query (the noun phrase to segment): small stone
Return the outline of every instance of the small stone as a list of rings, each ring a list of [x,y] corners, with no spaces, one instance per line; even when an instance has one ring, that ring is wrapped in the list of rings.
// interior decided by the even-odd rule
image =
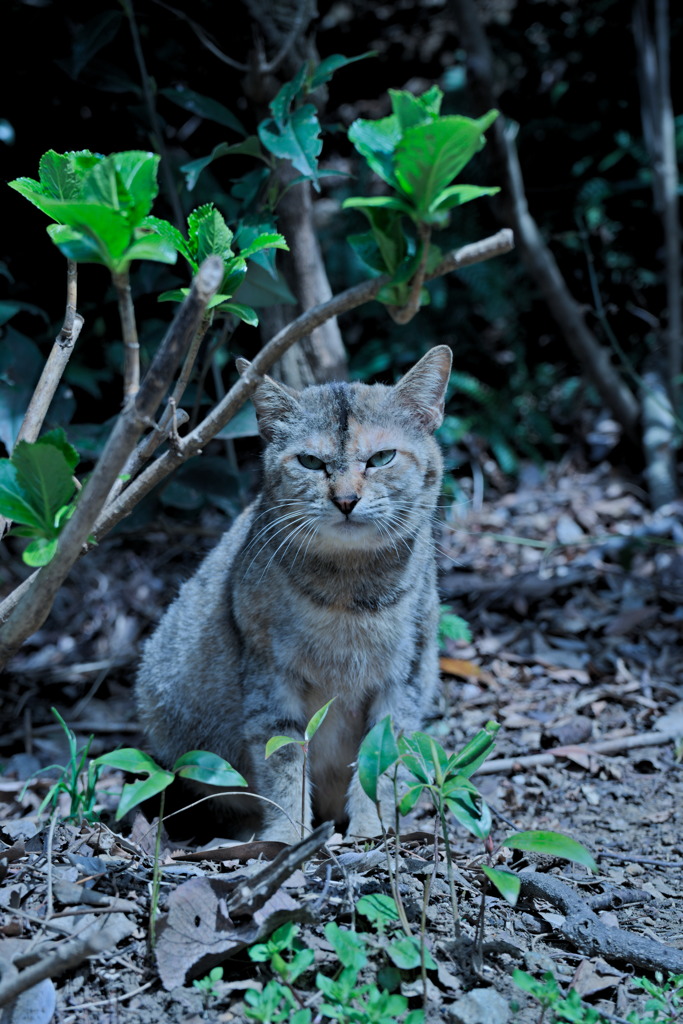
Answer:
[[[506,1024],[510,1016],[510,1009],[504,997],[491,988],[479,988],[472,990],[452,1004],[449,1009],[450,1018],[453,1024],[490,1024],[494,1021],[498,1024]]]

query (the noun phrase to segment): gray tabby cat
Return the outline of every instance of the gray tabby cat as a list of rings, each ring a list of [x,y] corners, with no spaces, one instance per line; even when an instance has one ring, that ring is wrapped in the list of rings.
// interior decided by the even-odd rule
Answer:
[[[323,704],[337,697],[309,749],[305,827],[315,817],[349,823],[349,835],[374,836],[381,830],[376,810],[361,788],[354,765],[362,738],[373,725],[390,714],[397,730],[415,731],[428,708],[438,677],[436,633],[438,616],[433,521],[441,485],[442,459],[432,432],[441,424],[451,361],[450,348],[439,346],[429,351],[395,386],[336,383],[308,387],[299,394],[265,377],[253,396],[261,435],[265,440],[263,489],[184,586],[145,647],[137,687],[140,715],[157,755],[168,765],[189,749],[209,749],[225,758],[248,779],[250,788],[275,804],[229,792],[219,798],[223,811],[236,817],[240,833],[292,842],[299,838],[302,798],[302,749],[297,745],[284,746],[265,761],[265,744],[272,735],[303,736],[304,725]],[[382,795],[382,814],[392,823],[391,794]],[[251,365],[239,359],[241,374]]]

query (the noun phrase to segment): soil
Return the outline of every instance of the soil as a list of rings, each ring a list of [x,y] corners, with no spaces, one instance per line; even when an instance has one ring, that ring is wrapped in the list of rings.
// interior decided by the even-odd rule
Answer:
[[[586,468],[567,460],[543,473],[527,466],[515,491],[491,488],[492,499],[476,503],[466,491],[448,508],[440,548],[444,601],[470,624],[472,643],[445,641],[441,695],[427,730],[450,752],[461,747],[491,719],[500,724],[495,751],[473,779],[493,812],[492,843],[485,843],[449,822],[462,937],[455,938],[443,843],[434,852],[434,813],[421,804],[404,827],[398,863],[398,883],[411,928],[418,934],[426,881],[432,884],[426,914],[427,943],[438,967],[427,972],[428,1021],[538,1021],[539,1004],[512,983],[512,971],[553,972],[564,991],[571,984],[587,1003],[619,1019],[644,1005],[633,976],[652,977],[657,966],[683,975],[683,747],[681,507],[649,513],[638,487],[607,464]],[[214,838],[222,859],[180,859],[176,844],[163,840],[158,952],[149,954],[148,925],[154,830],[142,816],[114,821],[122,774],[108,770],[98,782],[98,822],[77,824],[38,813],[56,773],[35,771],[69,760],[64,732],[49,711],[55,705],[83,745],[92,733],[91,758],[120,746],[145,746],[136,726],[130,684],[139,644],[184,578],[226,526],[216,513],[205,513],[195,531],[171,522],[142,534],[110,537],[76,567],[46,626],[24,646],[3,683],[0,802],[0,999],[14,973],[43,969],[47,980],[0,1007],[0,1024],[244,1021],[244,989],[263,986],[271,976],[267,964],[251,962],[245,948],[288,917],[299,920],[300,939],[316,952],[315,969],[333,975],[336,962],[322,928],[330,920],[351,928],[353,906],[362,894],[390,891],[382,842],[355,848],[336,836],[322,848],[273,886],[274,906],[244,912],[231,932],[224,915],[231,898],[282,849],[276,844],[252,844],[225,851],[227,836]],[[533,829],[561,832],[584,844],[600,864],[597,875],[581,864],[506,848],[506,836]],[[542,893],[527,884],[514,908],[489,887],[482,904],[482,863],[526,874],[534,868]],[[424,985],[419,970],[407,970],[399,982],[412,1010],[424,1005]],[[209,996],[191,984],[220,958],[224,973]],[[575,908],[557,897],[556,882],[564,883],[583,917],[583,932],[570,929]],[[385,957],[378,942],[363,980],[374,978]],[[314,992],[312,969],[296,983],[304,1001]],[[604,935],[644,940],[617,950]],[[8,590],[19,569],[4,555]],[[190,917],[172,922],[184,898]],[[208,932],[193,940],[189,921]]]

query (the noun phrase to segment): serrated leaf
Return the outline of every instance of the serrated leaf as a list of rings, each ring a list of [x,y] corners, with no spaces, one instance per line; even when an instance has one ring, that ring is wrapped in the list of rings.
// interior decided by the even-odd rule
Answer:
[[[304,736],[304,741],[310,741],[322,724],[330,708],[336,697],[334,697],[313,714],[305,729]]]
[[[437,85],[418,97],[408,91],[388,89],[391,101],[393,114],[396,118],[403,133],[409,128],[435,120],[439,115],[443,94]]]
[[[399,748],[401,755],[401,759],[408,769],[419,781],[430,784],[438,781],[445,775],[448,761],[448,756],[441,746],[433,738],[426,734],[418,731],[409,736],[402,736],[399,740]]]
[[[485,142],[482,133],[490,122],[490,114],[479,120],[456,116],[441,117],[437,121],[407,129],[396,148],[394,169],[397,185],[412,201],[418,213],[426,213],[437,197],[452,181]]]
[[[387,716],[370,730],[362,742],[358,754],[358,777],[364,792],[376,803],[379,778],[396,762],[399,752],[392,725],[391,718]]]
[[[274,120],[278,127],[282,129],[288,119],[290,108],[294,100],[302,95],[307,73],[307,67],[305,63],[299,69],[294,78],[282,86],[269,105]]]
[[[266,149],[278,158],[287,160],[319,190],[317,167],[317,160],[322,148],[322,141],[320,137],[320,125],[315,107],[310,103],[295,110],[281,125],[274,119],[262,122],[258,127],[259,138]]]
[[[142,220],[140,227],[144,228],[149,227],[162,237],[182,255],[193,267],[193,271],[197,269],[196,265],[192,259],[187,241],[180,230],[166,220],[152,215],[149,215]]]
[[[304,741],[294,738],[280,735],[272,737],[268,740],[265,749],[265,759],[269,757],[276,751],[287,745],[294,744],[302,745]]]
[[[509,848],[538,853],[547,856],[558,857],[582,864],[597,873],[598,865],[586,847],[570,837],[563,834],[551,831],[526,831],[515,833],[505,839],[502,844]]]
[[[521,888],[521,882],[518,876],[511,872],[500,869],[490,867],[482,864],[481,869],[493,884],[506,901],[513,907],[516,905]]]
[[[188,218],[188,237],[190,250],[198,265],[209,255],[218,255],[225,262],[234,257],[232,248],[233,234],[227,225],[223,216],[216,208],[213,203],[207,203],[192,211]]]
[[[52,149],[42,155],[39,165],[40,182],[46,194],[53,198],[68,201],[79,198],[81,190],[81,179],[74,165],[74,153],[58,154]]]
[[[104,160],[103,164],[111,160],[122,183],[130,198],[130,204],[127,210],[129,222],[133,227],[138,226],[144,217],[149,214],[154,199],[158,193],[157,175],[160,158],[158,154],[144,151],[125,151],[112,154]]]
[[[212,752],[199,750],[194,750],[186,753],[176,760],[173,766],[173,770],[177,775],[197,781],[207,785],[223,787],[246,787],[248,784],[244,777],[225,760]]]
[[[51,445],[60,451],[72,472],[74,471],[80,460],[79,454],[76,448],[68,442],[64,428],[58,427],[42,434],[37,443]]]

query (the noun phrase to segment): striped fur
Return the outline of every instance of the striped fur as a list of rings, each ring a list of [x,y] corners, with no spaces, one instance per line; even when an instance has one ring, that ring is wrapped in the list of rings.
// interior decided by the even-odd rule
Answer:
[[[361,740],[370,727],[389,713],[398,729],[416,730],[428,706],[438,677],[436,634],[438,611],[432,520],[441,486],[442,460],[432,432],[440,424],[452,357],[448,347],[433,348],[395,387],[338,383],[311,387],[298,394],[265,377],[254,397],[261,433],[265,440],[263,489],[183,587],[145,647],[136,688],[140,715],[157,755],[168,765],[189,749],[206,749],[218,753],[246,776],[252,789],[285,809],[233,793],[219,797],[225,811],[240,817],[240,832],[289,841],[298,837],[302,802],[301,747],[291,744],[264,760],[265,741],[279,733],[302,738],[306,721],[330,698],[337,697],[311,746],[305,796],[307,828],[314,816],[349,823],[349,833],[367,837],[380,831],[376,811],[362,791],[353,767]]]

